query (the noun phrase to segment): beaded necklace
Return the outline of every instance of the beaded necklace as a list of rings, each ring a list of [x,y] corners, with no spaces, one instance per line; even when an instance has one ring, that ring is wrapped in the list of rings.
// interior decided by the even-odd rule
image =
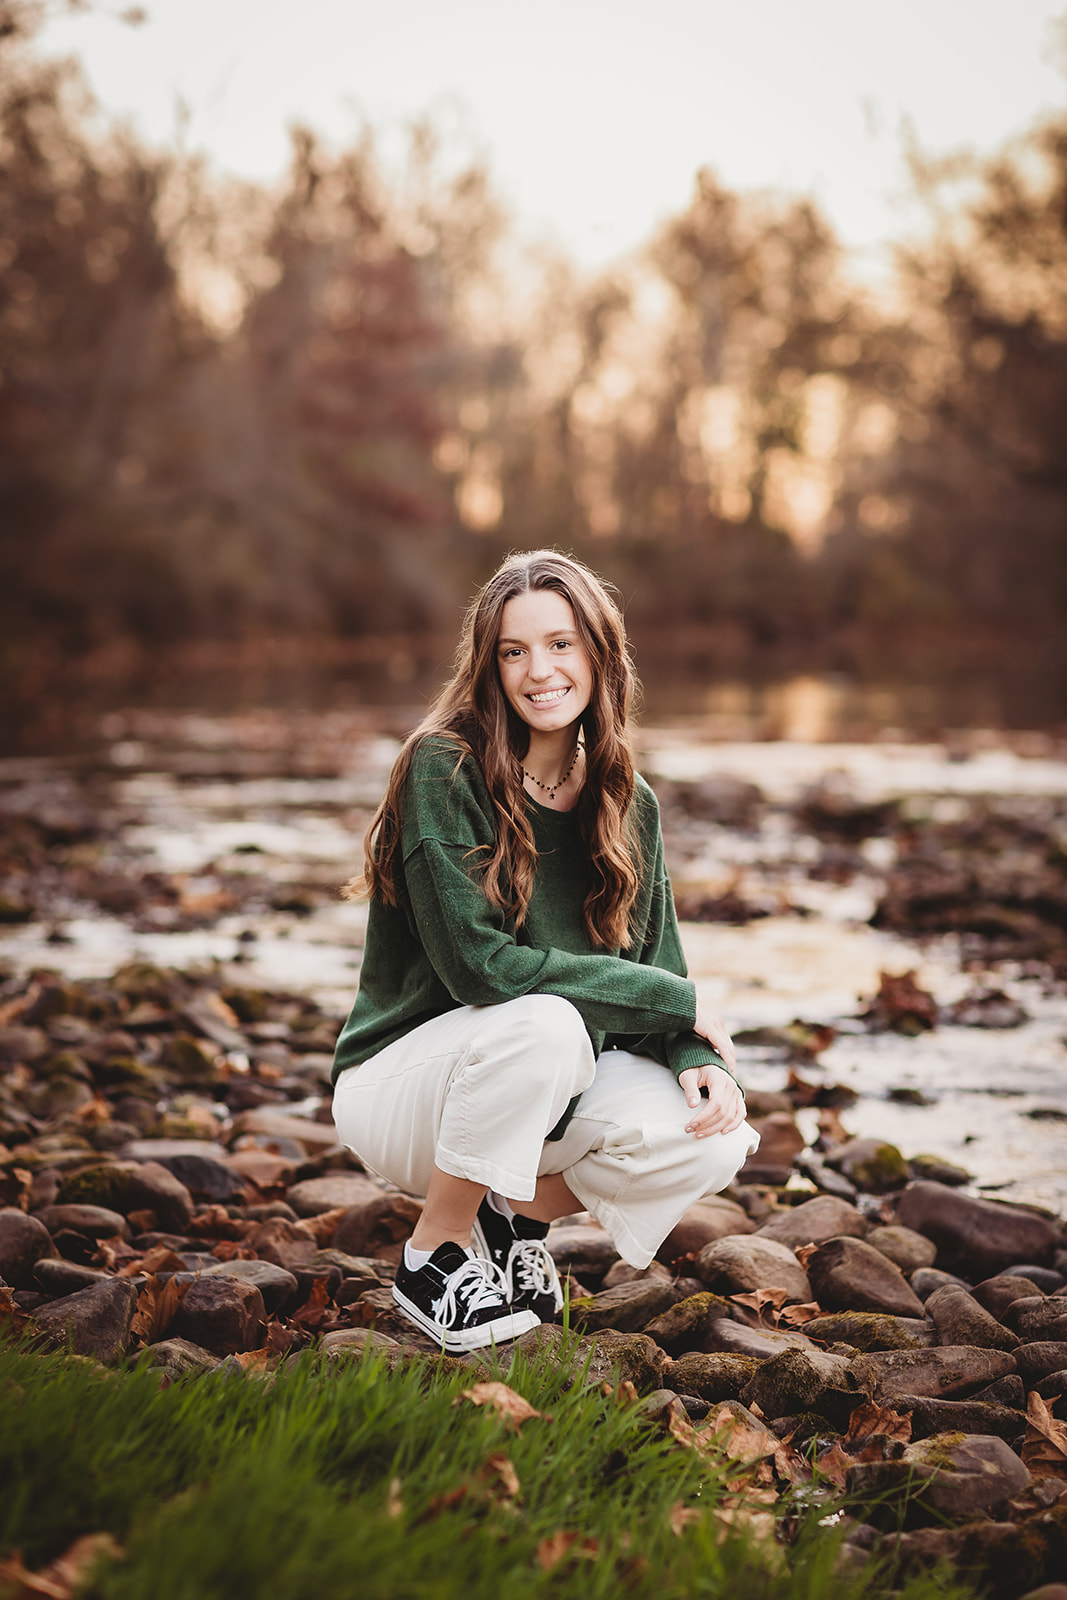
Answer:
[[[554,799],[555,795],[566,783],[570,777],[576,765],[579,755],[584,748],[583,742],[579,740],[577,744],[570,764],[561,779],[555,785],[549,785],[543,782],[523,766],[522,771],[525,777],[529,779],[548,794],[550,800]]]

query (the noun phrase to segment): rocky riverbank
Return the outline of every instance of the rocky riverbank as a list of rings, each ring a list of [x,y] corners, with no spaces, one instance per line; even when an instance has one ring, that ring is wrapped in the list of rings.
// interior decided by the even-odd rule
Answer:
[[[889,1554],[907,1571],[948,1561],[1006,1600],[1062,1575],[1067,1557],[1067,1236],[1061,1217],[964,1192],[968,1174],[932,1156],[910,1161],[891,1144],[848,1134],[849,1095],[791,1068],[781,1089],[749,1095],[764,1145],[728,1193],[702,1201],[677,1226],[646,1273],[624,1266],[606,1234],[583,1216],[553,1226],[549,1243],[568,1284],[568,1323],[582,1338],[565,1359],[596,1382],[617,1370],[651,1419],[691,1449],[723,1451],[749,1464],[749,1490],[760,1515],[788,1519],[796,1498],[847,1492],[847,1561]],[[166,1384],[199,1372],[266,1373],[311,1346],[329,1363],[380,1350],[389,1363],[443,1359],[391,1309],[390,1280],[421,1203],[366,1174],[336,1142],[326,1090],[336,1019],[311,999],[139,964],[83,982],[41,974],[8,979],[0,1001],[0,1325],[33,1341],[111,1366],[142,1352]],[[565,1333],[543,1326],[523,1341],[552,1357]],[[921,1007],[907,991],[882,996],[882,1008]],[[811,1034],[793,1039],[794,1060],[818,1052]]]

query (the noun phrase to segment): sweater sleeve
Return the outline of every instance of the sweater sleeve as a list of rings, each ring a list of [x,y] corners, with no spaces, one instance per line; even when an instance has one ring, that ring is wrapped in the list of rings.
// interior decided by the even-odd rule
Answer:
[[[687,966],[681,943],[671,885],[667,874],[657,804],[651,795],[651,815],[646,832],[646,849],[650,857],[648,867],[652,880],[652,894],[644,941],[630,953],[638,963],[687,977]],[[636,1038],[613,1037],[605,1042],[651,1057],[670,1069],[676,1076],[690,1068],[712,1063],[730,1072],[721,1056],[710,1043],[690,1027],[680,1030],[650,1031]]]

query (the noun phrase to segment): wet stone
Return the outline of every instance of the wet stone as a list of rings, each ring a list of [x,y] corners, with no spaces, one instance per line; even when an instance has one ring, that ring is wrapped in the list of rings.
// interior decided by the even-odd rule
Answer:
[[[264,1302],[258,1288],[233,1276],[202,1274],[190,1284],[168,1330],[172,1337],[182,1337],[217,1355],[224,1356],[257,1348],[261,1340],[265,1318]]]
[[[2,1208],[0,1212],[0,1279],[13,1288],[29,1288],[33,1286],[34,1267],[40,1259],[56,1255],[52,1238],[43,1223],[15,1208]]]
[[[883,1193],[902,1187],[910,1176],[908,1166],[897,1146],[873,1139],[855,1138],[831,1151],[827,1157],[828,1164],[844,1174],[859,1190],[868,1193]]]
[[[1050,1265],[1061,1236],[1053,1224],[1041,1216],[1006,1205],[965,1195],[943,1184],[920,1181],[907,1185],[897,1204],[898,1220],[936,1243],[940,1265],[956,1268],[968,1276],[986,1278],[1006,1270],[1012,1263],[1027,1259],[1041,1265]]]
[[[825,1309],[882,1312],[905,1317],[922,1317],[923,1305],[896,1265],[874,1247],[861,1240],[853,1238],[836,1238],[828,1241],[808,1260],[807,1267],[814,1297]]]
[[[687,1211],[667,1236],[658,1253],[661,1260],[670,1263],[682,1257],[695,1255],[706,1245],[726,1236],[750,1234],[755,1231],[755,1225],[740,1205],[721,1196],[712,1196],[699,1201]]]
[[[802,1333],[777,1329],[758,1329],[726,1318],[709,1321],[704,1338],[704,1349],[709,1352],[729,1353],[753,1357],[761,1360],[774,1355],[787,1348],[814,1348],[811,1341]]]
[[[803,1202],[760,1226],[757,1236],[779,1242],[791,1250],[810,1243],[820,1244],[833,1237],[846,1236],[865,1237],[870,1226],[855,1206],[845,1200],[829,1195],[823,1195]]]
[[[1067,1369],[1067,1341],[1036,1341],[1022,1344],[1013,1351],[1020,1376],[1025,1384],[1031,1387],[1042,1380]]]
[[[571,1323],[586,1332],[610,1328],[622,1332],[636,1332],[643,1329],[677,1300],[677,1293],[671,1281],[647,1280],[640,1282],[618,1285],[586,1299],[571,1299]]]
[[[110,1275],[102,1269],[85,1265],[81,1265],[61,1259],[44,1258],[36,1263],[33,1272],[35,1282],[42,1292],[51,1297],[62,1297],[88,1287],[99,1281],[106,1281]]]
[[[1013,1445],[1025,1431],[1026,1421],[1024,1413],[1018,1409],[973,1398],[962,1400],[902,1395],[895,1400],[894,1409],[912,1414],[912,1439],[924,1438],[934,1434],[959,1432],[997,1437]]]
[[[945,1286],[935,1291],[925,1303],[926,1315],[934,1322],[940,1343],[944,1345],[965,1345],[1012,1351],[1019,1343],[1018,1337],[993,1317],[965,1290],[952,1286]]]
[[[1007,1275],[1027,1280],[1043,1293],[1052,1295],[1058,1293],[1067,1283],[1067,1277],[1060,1271],[1035,1265],[1017,1264],[1007,1269]]]
[[[919,1269],[932,1268],[937,1254],[936,1247],[927,1238],[911,1229],[896,1225],[875,1228],[866,1235],[866,1242],[889,1259],[908,1277]]]
[[[127,1231],[126,1220],[120,1213],[107,1208],[86,1204],[50,1205],[34,1213],[53,1236],[62,1230],[71,1230],[94,1239],[109,1238],[125,1235]]]
[[[968,1347],[938,1347],[917,1351],[870,1352],[858,1355],[852,1363],[857,1383],[881,1403],[887,1403],[904,1394],[938,1397],[964,1397],[1017,1369],[1013,1357],[1007,1352]]]
[[[347,1173],[333,1173],[292,1184],[288,1191],[288,1202],[299,1217],[312,1217],[337,1208],[354,1209],[370,1204],[382,1198],[382,1188],[368,1177]]]
[[[975,1301],[998,1320],[1002,1320],[1011,1305],[1017,1301],[1035,1298],[1035,1287],[1030,1280],[1014,1274],[1003,1274],[985,1280],[975,1286],[972,1291]]]
[[[148,1347],[147,1362],[150,1367],[165,1368],[169,1375],[177,1377],[186,1374],[198,1374],[213,1370],[219,1363],[219,1357],[186,1339],[178,1337],[169,1337]]]
[[[790,1248],[771,1239],[757,1235],[722,1239],[701,1249],[694,1264],[695,1273],[709,1289],[729,1294],[764,1289],[783,1289],[791,1301],[806,1302],[813,1299],[808,1277]]]
[[[235,1259],[229,1262],[217,1263],[202,1270],[202,1277],[224,1277],[237,1279],[256,1288],[261,1293],[266,1313],[271,1316],[279,1312],[296,1299],[298,1292],[298,1281],[292,1273],[281,1267],[268,1261]]]
[[[91,1356],[106,1364],[118,1361],[126,1352],[129,1341],[129,1331],[139,1292],[138,1287],[131,1280],[112,1277],[91,1285],[39,1309],[36,1313],[37,1338],[44,1347],[55,1349],[70,1348],[73,1354]]]

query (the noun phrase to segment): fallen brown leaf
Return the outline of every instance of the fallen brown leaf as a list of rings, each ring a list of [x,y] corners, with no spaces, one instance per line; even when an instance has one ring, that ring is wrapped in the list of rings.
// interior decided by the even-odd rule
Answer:
[[[317,1329],[325,1319],[330,1308],[330,1299],[327,1286],[328,1280],[326,1276],[314,1278],[310,1295],[304,1305],[292,1314],[289,1319],[290,1323],[309,1331]]]
[[[783,1289],[776,1289],[758,1289],[749,1293],[735,1294],[728,1297],[731,1301],[756,1313],[757,1322],[766,1326],[775,1327],[779,1320],[779,1316],[789,1293]]]
[[[161,1272],[186,1272],[186,1264],[178,1254],[166,1246],[161,1245],[153,1248],[142,1255],[135,1256],[118,1269],[118,1277],[128,1277],[146,1273],[150,1275],[157,1275]]]
[[[848,1429],[840,1442],[842,1450],[854,1456],[861,1451],[878,1450],[879,1457],[885,1453],[876,1441],[894,1440],[908,1443],[911,1437],[912,1419],[910,1414],[900,1414],[887,1407],[881,1407],[872,1402],[855,1407],[849,1416]]]
[[[163,1281],[152,1274],[147,1280],[140,1293],[131,1323],[131,1333],[145,1345],[156,1343],[163,1337],[189,1287],[189,1283],[180,1283],[173,1277]]]
[[[28,1596],[45,1596],[49,1600],[70,1600],[92,1566],[104,1555],[116,1560],[125,1553],[109,1533],[103,1532],[83,1536],[74,1542],[65,1553],[37,1573],[30,1572],[22,1564],[17,1551],[8,1559],[0,1561],[0,1581],[20,1585],[10,1600],[21,1600]]]
[[[599,1543],[595,1539],[587,1538],[583,1539],[581,1534],[575,1531],[560,1531],[542,1541],[538,1547],[538,1561],[544,1571],[551,1571],[563,1558],[568,1556],[572,1559],[596,1560],[600,1553]]]
[[[822,1453],[815,1464],[815,1471],[821,1476],[828,1479],[837,1487],[845,1488],[847,1471],[854,1465],[853,1458],[848,1455],[835,1443],[830,1449]]]
[[[474,1384],[470,1389],[462,1391],[452,1405],[456,1405],[465,1399],[477,1406],[489,1406],[497,1411],[503,1421],[511,1428],[516,1430],[527,1420],[544,1415],[536,1410],[520,1395],[500,1381],[485,1381]]]
[[[318,1246],[322,1248],[328,1245],[346,1211],[346,1207],[338,1207],[303,1220],[303,1225],[311,1231]]]
[[[801,1326],[805,1323],[822,1314],[822,1307],[816,1302],[791,1304],[783,1307],[777,1321],[788,1326]]]
[[[1063,1478],[1067,1475],[1067,1424],[1054,1417],[1050,1406],[1035,1390],[1028,1394],[1027,1413],[1027,1427],[1021,1452],[1022,1460],[1035,1478],[1043,1479],[1052,1476]]]
[[[15,1303],[12,1290],[5,1286],[0,1288],[0,1327],[9,1327],[17,1334],[27,1327],[33,1320],[31,1316]]]
[[[806,1270],[808,1262],[820,1247],[813,1242],[807,1244],[795,1247],[794,1252],[798,1261],[802,1268]]]
[[[265,1346],[255,1350],[235,1353],[231,1358],[247,1373],[266,1372],[270,1355],[269,1349]]]

